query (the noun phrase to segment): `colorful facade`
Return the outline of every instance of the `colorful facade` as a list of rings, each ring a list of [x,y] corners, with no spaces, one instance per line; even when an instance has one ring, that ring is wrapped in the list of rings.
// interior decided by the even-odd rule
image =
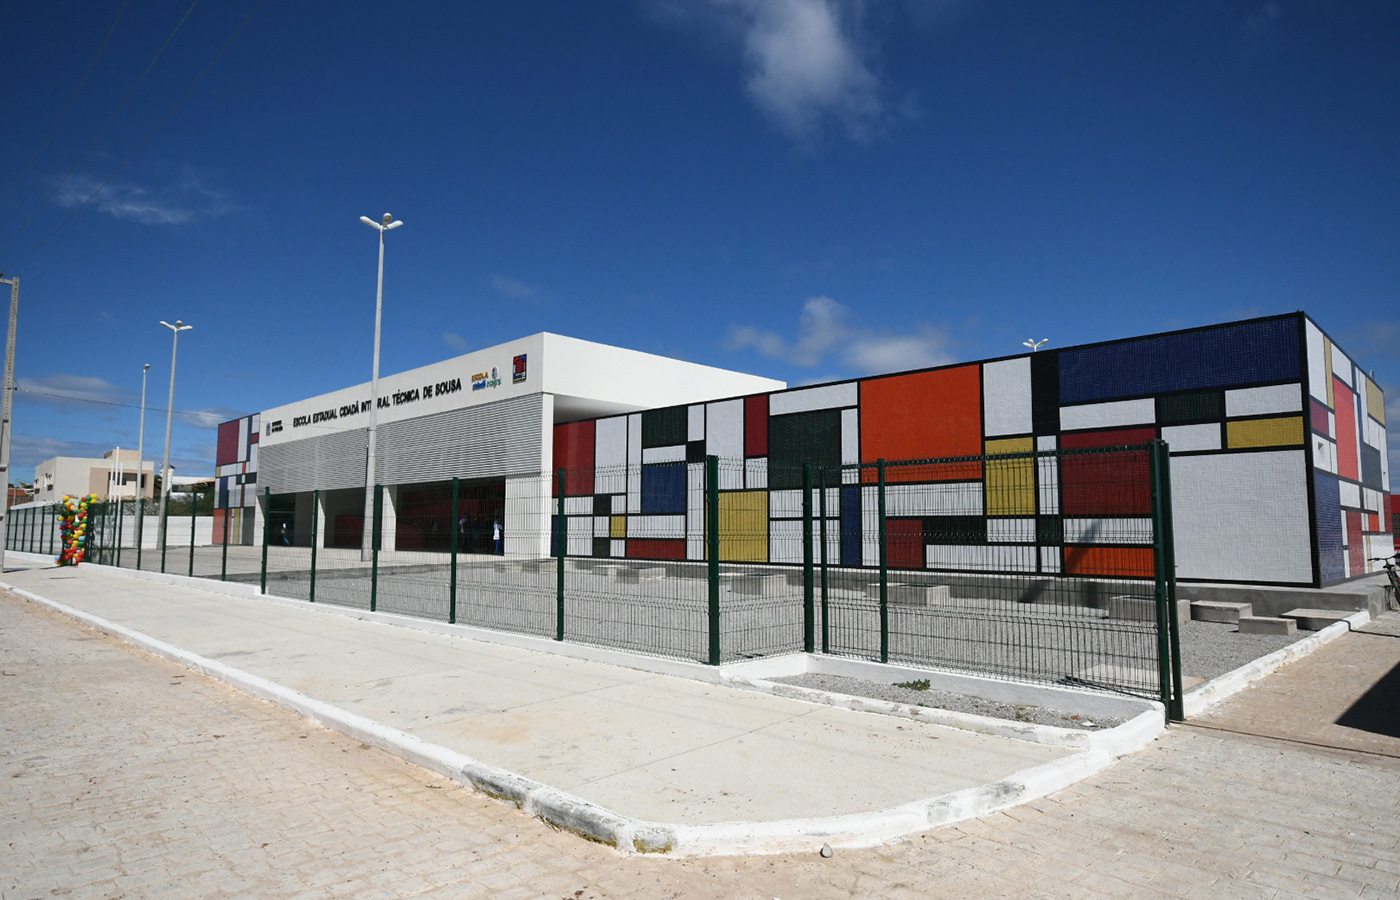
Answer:
[[[1372,379],[1302,312],[1223,325],[572,422],[553,427],[553,467],[566,470],[564,508],[570,554],[597,558],[704,559],[704,460],[709,454],[727,461],[720,473],[719,522],[743,522],[720,548],[721,560],[790,564],[801,559],[801,466],[812,463],[841,481],[827,490],[829,560],[842,566],[872,566],[878,544],[872,469],[858,467],[878,462],[1032,453],[1008,490],[1006,468],[963,463],[902,469],[887,490],[887,532],[919,542],[920,535],[957,534],[960,540],[931,539],[900,561],[907,569],[1102,575],[1099,561],[1112,558],[1113,574],[1152,575],[1151,547],[1140,546],[1152,504],[1145,466],[1117,471],[1050,451],[1138,445],[1157,438],[1169,443],[1178,578],[1186,580],[1322,586],[1367,573],[1393,540],[1384,396]],[[1112,493],[1096,489],[1114,479]]]

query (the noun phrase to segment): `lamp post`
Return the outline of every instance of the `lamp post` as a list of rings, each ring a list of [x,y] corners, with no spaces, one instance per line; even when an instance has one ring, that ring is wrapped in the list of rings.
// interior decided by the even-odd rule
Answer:
[[[372,554],[373,502],[375,480],[378,391],[382,306],[382,293],[384,262],[384,233],[402,225],[402,221],[394,220],[391,214],[386,212],[379,223],[363,215],[359,220],[379,231],[378,271],[371,392],[368,431],[364,518],[362,533],[362,561],[370,561]]]
[[[173,325],[162,320],[159,324],[170,329],[173,333],[172,354],[167,420],[162,468],[162,483],[159,510],[158,538],[159,546],[164,547],[166,540],[166,511],[168,496],[170,492],[170,474],[169,463],[172,421],[173,415],[176,356],[178,348],[178,335],[181,331],[193,329],[191,325],[187,325],[179,320]]]
[[[19,298],[19,277],[4,278],[0,272],[0,283],[11,285],[11,295],[6,342],[3,381],[0,386],[0,432],[0,479],[7,489],[4,501],[0,506],[0,573],[4,572],[4,549],[9,502],[9,489],[15,356],[16,348],[17,317]]]

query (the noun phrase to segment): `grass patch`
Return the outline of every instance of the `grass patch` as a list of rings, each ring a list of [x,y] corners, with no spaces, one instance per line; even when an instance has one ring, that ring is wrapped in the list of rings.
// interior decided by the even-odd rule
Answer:
[[[931,682],[927,679],[921,679],[902,683],[894,683],[893,686],[910,690],[919,691],[925,691],[929,689]]]

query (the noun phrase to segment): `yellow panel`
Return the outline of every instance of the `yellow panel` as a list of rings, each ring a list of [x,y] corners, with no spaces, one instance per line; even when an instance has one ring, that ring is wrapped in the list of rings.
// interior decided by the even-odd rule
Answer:
[[[1023,459],[1003,460],[988,460],[985,464],[986,510],[988,515],[1035,515],[1035,463],[1033,457]],[[1030,452],[1034,451],[1034,438],[1027,437],[985,441],[985,451],[988,455]]]
[[[1303,418],[1296,416],[1242,421],[1232,421],[1227,423],[1227,438],[1229,448],[1245,448],[1300,445],[1304,442]]]
[[[1332,357],[1332,345],[1330,339],[1323,337],[1324,348],[1326,390],[1327,406],[1335,411],[1336,406],[1334,394],[1334,381]]]
[[[1366,395],[1367,413],[1381,424],[1385,426],[1385,404],[1384,395],[1380,387],[1371,380],[1366,379]]]
[[[626,522],[626,515],[613,515],[610,520],[610,537],[613,539],[625,539],[627,535]]]
[[[769,497],[767,491],[746,491],[742,492],[721,492],[718,498],[720,559],[724,561],[747,562],[767,562],[769,548],[768,525]]]

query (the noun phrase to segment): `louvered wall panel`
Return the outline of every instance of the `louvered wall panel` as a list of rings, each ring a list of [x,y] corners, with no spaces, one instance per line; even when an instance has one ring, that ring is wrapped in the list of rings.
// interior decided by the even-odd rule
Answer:
[[[361,429],[325,435],[298,441],[261,447],[259,453],[258,489],[270,488],[273,494],[363,487],[367,449],[367,430]]]
[[[379,480],[385,484],[405,484],[445,480],[453,477],[476,478],[539,473],[542,468],[541,453],[542,395],[536,394],[490,404],[459,409],[384,425],[378,430]]]

